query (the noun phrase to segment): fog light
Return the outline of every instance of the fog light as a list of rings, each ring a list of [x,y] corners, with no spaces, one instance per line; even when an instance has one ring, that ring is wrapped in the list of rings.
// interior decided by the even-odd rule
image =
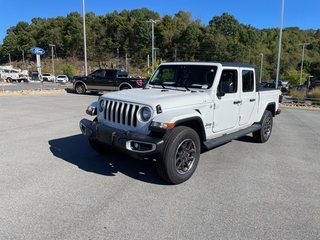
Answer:
[[[141,147],[140,146],[139,144],[135,142],[134,144],[133,142],[133,148],[137,150]]]
[[[137,152],[146,153],[151,152],[155,150],[156,150],[156,144],[152,143],[149,143],[137,141],[128,140],[126,143],[126,149],[130,151]]]

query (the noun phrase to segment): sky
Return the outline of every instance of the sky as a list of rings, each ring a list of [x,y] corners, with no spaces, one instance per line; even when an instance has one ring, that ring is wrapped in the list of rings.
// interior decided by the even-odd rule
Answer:
[[[224,12],[233,15],[241,24],[250,25],[258,29],[271,28],[280,28],[282,15],[283,17],[283,28],[290,27],[298,27],[303,30],[320,28],[320,0],[217,0],[152,0],[73,0],[54,0],[50,1],[42,0],[0,0],[0,43],[3,43],[7,30],[21,21],[31,23],[31,18],[55,18],[59,16],[66,16],[72,12],[79,12],[82,16],[82,2],[84,1],[86,13],[92,11],[96,15],[105,15],[114,11],[120,12],[124,10],[129,10],[144,8],[159,13],[160,17],[167,15],[173,16],[181,10],[191,12],[193,20],[200,19],[203,24],[208,25],[210,20],[215,16],[221,16]],[[282,2],[284,2],[284,6],[282,9]],[[283,8],[283,15],[281,13]]]

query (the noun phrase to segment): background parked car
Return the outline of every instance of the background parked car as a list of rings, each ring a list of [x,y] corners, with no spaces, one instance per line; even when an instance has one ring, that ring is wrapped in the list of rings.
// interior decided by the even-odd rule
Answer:
[[[56,79],[56,82],[62,84],[64,84],[68,82],[69,80],[68,76],[66,75],[58,75]]]
[[[56,76],[54,76],[50,73],[43,73],[42,76],[42,80],[44,81],[53,82],[55,77]]]
[[[320,88],[320,80],[315,80],[317,81],[312,82],[311,87],[314,88]]]

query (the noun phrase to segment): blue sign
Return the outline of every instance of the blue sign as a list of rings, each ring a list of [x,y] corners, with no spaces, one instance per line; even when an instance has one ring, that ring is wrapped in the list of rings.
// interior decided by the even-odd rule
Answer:
[[[43,55],[45,52],[46,51],[41,48],[37,47],[34,47],[30,49],[33,54],[39,55]]]

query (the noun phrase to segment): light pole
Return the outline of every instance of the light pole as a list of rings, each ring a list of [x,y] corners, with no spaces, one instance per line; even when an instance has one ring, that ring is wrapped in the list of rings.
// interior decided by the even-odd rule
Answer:
[[[302,55],[301,67],[300,76],[300,86],[302,83],[302,75],[303,69],[304,55],[304,50],[306,45],[310,45],[310,43],[303,43],[299,44],[299,46],[303,46]]]
[[[54,63],[54,58],[53,47],[55,47],[55,45],[53,44],[49,44],[50,48],[51,46],[52,58],[52,73],[54,81],[55,84],[55,78]]]
[[[279,43],[278,48],[278,57],[277,66],[276,81],[275,88],[278,88],[279,77],[280,67],[281,49],[282,41],[282,29],[283,23],[284,7],[284,0],[282,0],[281,16],[280,25]]]
[[[152,54],[152,74],[154,70],[154,24],[160,21],[161,20],[155,20],[151,19],[145,22],[151,22],[152,26],[152,46],[151,50]]]
[[[88,75],[87,68],[87,57],[86,40],[86,36],[85,19],[85,5],[84,0],[82,0],[82,8],[83,12],[82,10],[83,18],[83,30],[84,46],[84,73],[86,77]]]
[[[261,57],[261,61],[260,72],[260,84],[262,82],[262,78],[263,64],[263,53],[260,53]]]

